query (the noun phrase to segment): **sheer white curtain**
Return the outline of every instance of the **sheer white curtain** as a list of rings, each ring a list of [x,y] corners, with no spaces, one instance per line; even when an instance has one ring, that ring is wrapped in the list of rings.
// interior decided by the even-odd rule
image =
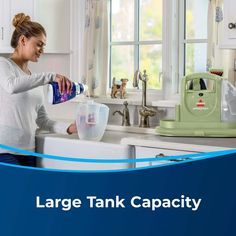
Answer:
[[[234,85],[234,70],[233,65],[234,67],[235,50],[224,49],[220,49],[219,45],[219,41],[221,32],[221,28],[223,24],[222,19],[223,21],[223,0],[209,0],[208,17],[208,67],[211,68],[211,67],[216,68],[223,68],[224,70],[224,77],[227,77]]]
[[[109,0],[79,0],[79,21],[78,38],[79,42],[78,55],[78,71],[79,81],[80,81],[88,85],[91,96],[96,96],[105,95],[108,81],[108,53],[109,49],[108,26],[108,14]]]

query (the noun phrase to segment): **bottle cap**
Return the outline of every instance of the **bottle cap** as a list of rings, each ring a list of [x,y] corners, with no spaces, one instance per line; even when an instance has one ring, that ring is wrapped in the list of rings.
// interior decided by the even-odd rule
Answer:
[[[53,104],[53,88],[51,84],[48,84],[47,89],[47,99],[49,104]]]

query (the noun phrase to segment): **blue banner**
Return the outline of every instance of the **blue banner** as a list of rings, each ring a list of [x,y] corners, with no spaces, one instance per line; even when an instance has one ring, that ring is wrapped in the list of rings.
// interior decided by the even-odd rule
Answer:
[[[194,161],[180,162],[176,164],[139,169],[134,169],[119,171],[96,172],[66,171],[22,167],[1,163],[0,168],[1,189],[0,198],[0,236],[54,236],[77,235],[90,236],[151,235],[180,236],[211,235],[217,236],[228,235],[236,235],[236,190],[235,186],[236,174],[235,170],[236,164],[236,153],[222,153],[221,154]]]

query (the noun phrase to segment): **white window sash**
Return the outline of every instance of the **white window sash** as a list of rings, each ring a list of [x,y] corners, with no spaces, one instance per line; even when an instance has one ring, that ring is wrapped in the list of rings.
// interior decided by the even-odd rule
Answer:
[[[134,68],[139,68],[139,46],[142,45],[162,45],[162,51],[163,49],[163,39],[161,40],[155,40],[139,41],[139,21],[140,23],[139,14],[139,8],[140,0],[136,0],[135,3],[135,8],[134,15],[135,19],[134,34],[134,41],[123,41],[115,42],[117,41],[112,41],[112,37],[110,34],[110,47],[109,45],[110,51],[112,46],[123,45],[133,45],[134,47]],[[163,95],[163,88],[161,89],[152,89],[148,88],[148,93],[150,97],[154,100],[158,99],[162,99]],[[136,88],[131,89],[131,88],[127,89],[127,90],[129,97],[130,98],[139,96],[140,92],[141,89],[137,90]],[[111,74],[111,64],[112,66],[111,52],[110,55],[109,76],[109,84],[111,88],[111,79],[112,81]],[[169,1],[171,0],[163,0],[163,5],[165,4],[164,3]],[[110,10],[112,10],[112,4],[110,4]],[[110,16],[110,23],[112,19],[112,16]],[[110,27],[110,33],[112,32]],[[162,54],[162,58],[164,58],[163,57],[163,53]],[[164,60],[162,59],[162,64]]]
[[[185,29],[186,25],[185,18],[185,0],[179,0],[179,5],[176,5],[175,8],[178,25],[178,37],[177,35],[178,41],[178,57],[176,57],[178,60],[178,70],[176,74],[175,81],[175,89],[176,93],[179,93],[180,82],[184,75],[185,65],[185,52],[186,44],[206,43],[209,41],[206,39],[185,39]]]

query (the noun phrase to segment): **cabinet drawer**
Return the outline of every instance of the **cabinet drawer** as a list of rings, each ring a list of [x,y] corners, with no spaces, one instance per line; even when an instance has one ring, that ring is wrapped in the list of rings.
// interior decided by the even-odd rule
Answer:
[[[224,17],[223,22],[219,24],[220,33],[219,37],[220,41],[220,47],[222,48],[235,49],[236,47],[236,23],[235,25],[236,19],[235,10],[236,4],[235,0],[224,0],[224,9],[223,7],[224,14],[223,12]]]
[[[155,158],[166,156],[174,156],[178,155],[193,154],[197,152],[177,150],[170,149],[172,150],[167,149],[155,148],[151,148],[136,146],[135,149],[135,153],[136,159],[145,158],[152,158],[157,157]],[[164,164],[172,162],[173,161],[167,160],[169,161],[147,162],[138,162],[136,163],[136,167],[140,167],[149,166],[160,164]]]

